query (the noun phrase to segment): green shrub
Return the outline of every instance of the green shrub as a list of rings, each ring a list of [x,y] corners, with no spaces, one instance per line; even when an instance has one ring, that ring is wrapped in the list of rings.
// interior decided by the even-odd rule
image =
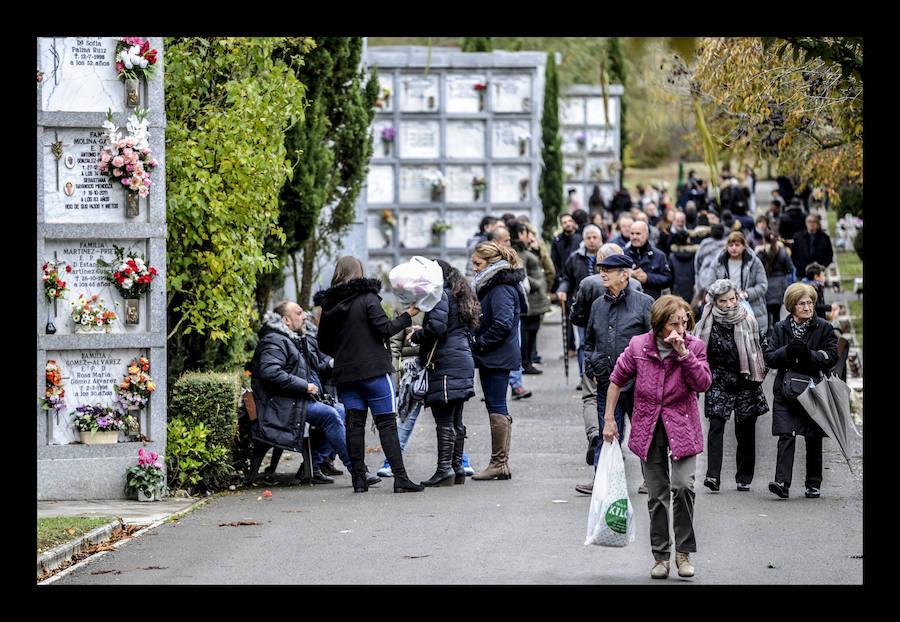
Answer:
[[[857,184],[849,183],[840,188],[839,194],[840,202],[836,209],[838,218],[842,218],[844,215],[849,214],[858,217],[862,217],[863,203],[863,192]]]
[[[209,431],[205,423],[199,422],[189,425],[185,420],[176,417],[169,420],[167,426],[167,443],[166,456],[169,487],[185,489],[191,492],[211,488],[206,481],[223,476],[224,468],[227,464],[228,451],[226,447],[212,445],[209,441]]]
[[[859,228],[854,239],[853,245],[856,252],[858,256],[861,261],[863,260],[863,228]]]
[[[233,474],[232,453],[238,442],[237,402],[240,395],[242,376],[236,373],[202,372],[188,372],[181,376],[174,385],[169,406],[170,419],[183,421],[186,430],[176,430],[184,435],[182,442],[192,446],[181,453],[190,464],[181,465],[181,471],[191,474],[181,481],[189,481],[192,486],[200,484],[209,489],[218,488],[228,483]],[[197,424],[202,424],[202,439],[197,431]],[[203,444],[205,451],[200,451],[195,445]]]

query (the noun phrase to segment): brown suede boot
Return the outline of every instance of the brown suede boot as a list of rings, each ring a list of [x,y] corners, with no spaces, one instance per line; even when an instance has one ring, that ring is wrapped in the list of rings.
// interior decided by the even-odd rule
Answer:
[[[512,418],[505,415],[494,413],[489,414],[492,441],[492,453],[490,463],[485,470],[472,476],[472,480],[488,480],[492,479],[505,480],[511,479],[511,474],[508,465],[508,458]]]

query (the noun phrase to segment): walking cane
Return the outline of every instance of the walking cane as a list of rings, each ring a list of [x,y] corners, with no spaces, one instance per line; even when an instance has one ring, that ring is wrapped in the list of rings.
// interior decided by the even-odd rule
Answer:
[[[568,342],[567,338],[568,334],[568,314],[566,308],[566,304],[565,300],[561,300],[562,312],[562,334],[563,356],[564,368],[566,384],[568,384],[569,371],[568,350]]]

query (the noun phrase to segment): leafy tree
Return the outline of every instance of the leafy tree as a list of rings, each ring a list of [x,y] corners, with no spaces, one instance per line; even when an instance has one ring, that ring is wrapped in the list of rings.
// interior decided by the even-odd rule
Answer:
[[[488,52],[492,51],[492,45],[490,37],[465,37],[463,41],[462,48],[462,52]]]
[[[250,335],[257,275],[274,265],[275,257],[262,248],[267,236],[282,236],[278,228],[278,192],[291,171],[284,144],[284,129],[301,119],[305,88],[285,61],[272,58],[278,39],[249,37],[206,38],[202,37],[166,38],[165,102],[167,122],[166,132],[168,336],[167,342],[170,379],[179,376],[184,369],[221,367],[242,356],[242,344]]]
[[[554,53],[548,53],[546,66],[544,100],[542,118],[542,168],[539,183],[539,191],[544,217],[542,231],[545,240],[551,237],[563,208],[563,183],[561,141],[559,134],[559,114],[558,110],[559,94],[559,83]]]
[[[364,182],[373,150],[371,129],[379,87],[375,70],[366,80],[360,68],[363,40],[359,37],[322,37],[314,39],[315,47],[304,55],[304,64],[295,66],[296,78],[306,86],[309,105],[304,121],[287,131],[286,145],[293,162],[293,176],[279,194],[280,224],[285,234],[285,243],[280,252],[282,258],[291,262],[299,291],[295,292],[297,303],[307,307],[311,296],[316,260],[335,251],[341,236],[354,221],[356,200]],[[289,57],[303,51],[286,46],[278,53]],[[259,295],[258,303],[262,312],[268,297]],[[302,250],[302,264],[297,266],[296,255]]]
[[[757,163],[768,159],[779,170],[798,176],[802,187],[808,184],[832,191],[831,196],[847,181],[862,186],[862,111],[863,107],[862,70],[862,40],[858,38],[779,39],[739,38],[708,38],[700,41],[695,62],[689,68],[686,63],[676,62],[673,74],[678,74],[705,113],[708,127],[719,148],[737,155],[747,155]]]
[[[620,43],[618,37],[610,37],[608,43],[608,48],[607,57],[609,64],[609,77],[611,82],[621,84],[627,93],[627,79],[624,59]],[[628,134],[626,130],[627,108],[627,102],[624,96],[620,98],[620,123],[619,127],[620,139],[620,153],[623,153],[621,175],[624,176],[625,166],[624,153],[629,143]]]

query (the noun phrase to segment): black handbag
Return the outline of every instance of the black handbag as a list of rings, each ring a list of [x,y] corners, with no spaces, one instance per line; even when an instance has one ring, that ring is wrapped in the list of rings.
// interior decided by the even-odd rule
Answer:
[[[433,357],[437,344],[436,340],[424,367],[419,366],[415,376],[410,383],[410,393],[412,398],[417,401],[423,401],[428,392],[428,370],[433,367],[432,362]]]
[[[786,370],[783,379],[783,395],[788,399],[794,400],[808,388],[813,381],[813,379],[810,375],[804,374],[790,370]]]

